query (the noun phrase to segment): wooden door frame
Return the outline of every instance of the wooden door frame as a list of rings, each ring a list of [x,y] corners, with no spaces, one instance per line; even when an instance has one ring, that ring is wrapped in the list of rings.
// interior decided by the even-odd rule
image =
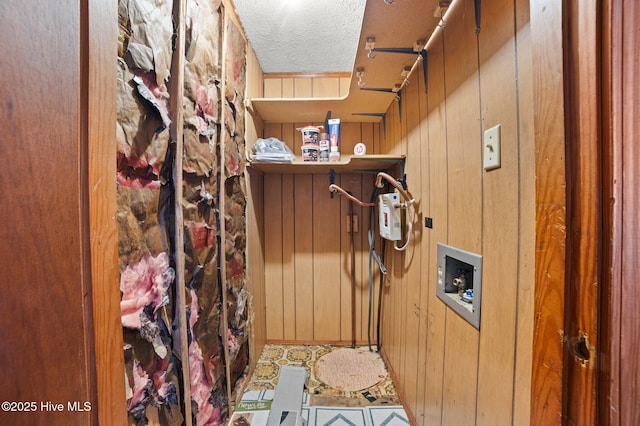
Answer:
[[[536,268],[531,411],[531,425],[594,424],[596,412],[596,372],[599,359],[596,355],[598,344],[598,298],[602,233],[601,218],[601,136],[600,45],[600,13],[597,2],[543,0],[530,3],[531,17],[534,88],[534,118],[536,154]]]
[[[637,315],[632,315],[639,294],[634,273],[639,269],[637,209],[640,199],[636,190],[640,176],[633,136],[639,133],[640,125],[635,124],[637,95],[640,90],[630,76],[637,75],[640,63],[633,54],[640,42],[636,34],[640,19],[640,8],[625,0],[581,1],[577,0],[553,1],[542,0],[530,3],[535,90],[534,95],[534,121],[536,140],[536,266],[531,425],[590,424],[610,425],[635,424],[640,418],[637,364],[640,341],[637,337],[639,327]],[[567,190],[558,191],[557,186],[564,183]]]
[[[81,178],[84,225],[82,231],[85,249],[88,254],[84,274],[87,294],[90,305],[86,307],[88,327],[92,327],[93,334],[87,343],[92,381],[90,391],[92,398],[92,423],[102,425],[126,424],[127,414],[124,377],[125,368],[124,364],[119,285],[116,184],[115,179],[116,161],[116,66],[118,34],[117,2],[106,2],[99,0],[84,0],[79,3],[81,16],[80,38],[81,84],[81,144],[82,156],[79,160],[83,171]]]
[[[637,214],[640,198],[637,189],[640,182],[640,166],[637,160],[640,153],[637,142],[640,127],[637,118],[640,113],[637,103],[640,87],[635,76],[640,74],[640,61],[636,54],[640,39],[638,32],[640,25],[640,9],[635,1],[621,0],[602,0],[602,60],[603,136],[604,144],[602,153],[603,173],[603,255],[601,302],[601,335],[599,351],[597,425],[617,425],[638,424],[640,420],[640,407],[637,402],[640,397],[640,374],[638,359],[640,348],[640,317],[637,312],[640,291],[636,275],[640,267],[638,240],[640,233]]]

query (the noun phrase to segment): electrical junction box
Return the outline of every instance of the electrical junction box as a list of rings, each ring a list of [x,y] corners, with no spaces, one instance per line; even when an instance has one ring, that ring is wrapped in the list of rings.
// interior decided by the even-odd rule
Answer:
[[[388,240],[394,241],[398,241],[402,238],[401,233],[402,229],[401,218],[401,206],[400,208],[401,199],[399,194],[395,192],[391,193],[381,194],[378,199],[379,215],[379,228],[380,236]]]

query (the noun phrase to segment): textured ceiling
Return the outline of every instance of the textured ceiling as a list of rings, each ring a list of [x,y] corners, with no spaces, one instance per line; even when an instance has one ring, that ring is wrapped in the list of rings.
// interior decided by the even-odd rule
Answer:
[[[233,0],[238,15],[250,42],[265,73],[352,72],[360,35],[366,0]]]

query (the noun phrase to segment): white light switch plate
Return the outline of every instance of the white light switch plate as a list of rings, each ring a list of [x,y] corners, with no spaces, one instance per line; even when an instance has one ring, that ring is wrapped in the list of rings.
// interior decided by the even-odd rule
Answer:
[[[498,168],[501,166],[500,154],[500,125],[497,125],[484,132],[483,151],[484,158],[483,163],[484,170],[490,170]]]

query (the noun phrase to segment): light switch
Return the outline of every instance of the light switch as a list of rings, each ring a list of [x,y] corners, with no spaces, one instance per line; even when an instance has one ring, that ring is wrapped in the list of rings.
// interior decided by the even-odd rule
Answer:
[[[483,153],[484,157],[483,166],[485,170],[492,170],[500,167],[500,125],[497,125],[484,132],[484,148]]]

